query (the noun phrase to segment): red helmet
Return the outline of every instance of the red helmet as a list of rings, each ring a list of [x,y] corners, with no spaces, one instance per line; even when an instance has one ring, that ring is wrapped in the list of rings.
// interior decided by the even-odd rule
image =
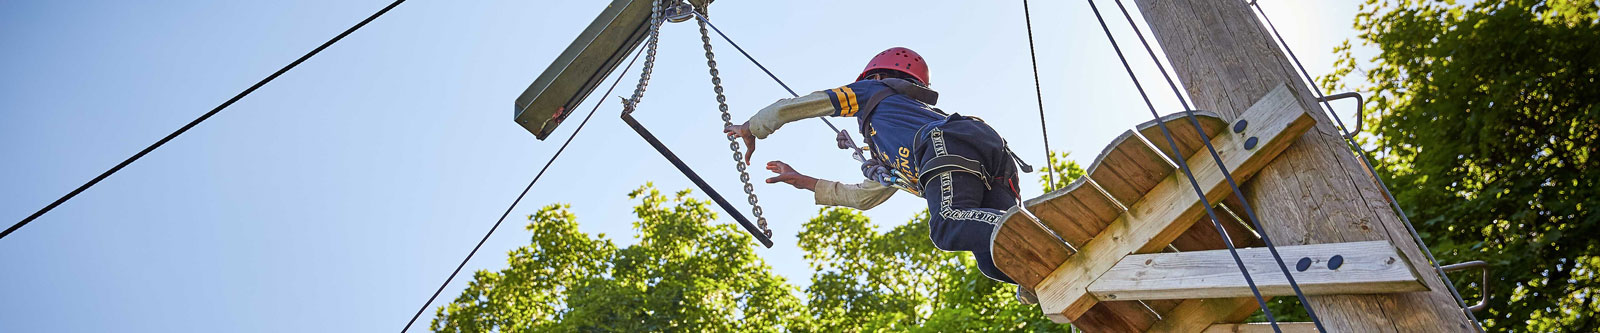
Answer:
[[[856,80],[864,79],[868,72],[877,69],[889,69],[903,72],[912,76],[926,84],[931,84],[929,80],[929,68],[921,56],[916,52],[904,47],[894,47],[881,52],[872,58]]]

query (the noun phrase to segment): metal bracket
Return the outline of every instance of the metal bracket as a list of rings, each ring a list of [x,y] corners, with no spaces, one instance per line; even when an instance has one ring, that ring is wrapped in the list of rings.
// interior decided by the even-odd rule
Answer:
[[[667,20],[673,23],[679,23],[687,21],[694,18],[695,8],[687,2],[679,1],[675,4],[669,5],[665,9],[664,15]]]
[[[1441,270],[1447,273],[1465,270],[1473,268],[1480,268],[1483,276],[1480,286],[1482,297],[1478,303],[1467,308],[1470,312],[1478,312],[1486,308],[1489,294],[1488,288],[1489,276],[1489,265],[1484,261],[1479,260],[1447,265],[1440,267]]]
[[[692,182],[709,196],[727,213],[757,240],[767,248],[772,248],[773,242],[759,228],[748,220],[745,216],[699,176],[636,120],[631,116],[631,112],[624,112],[621,116],[622,120],[626,123],[656,150]],[[631,107],[626,108],[631,111]]]
[[[1329,102],[1342,99],[1352,98],[1356,99],[1356,112],[1353,117],[1354,121],[1354,129],[1345,134],[1345,139],[1353,139],[1355,135],[1361,132],[1363,128],[1364,108],[1364,99],[1361,94],[1354,92],[1348,92],[1326,96],[1316,99],[1320,102]]]

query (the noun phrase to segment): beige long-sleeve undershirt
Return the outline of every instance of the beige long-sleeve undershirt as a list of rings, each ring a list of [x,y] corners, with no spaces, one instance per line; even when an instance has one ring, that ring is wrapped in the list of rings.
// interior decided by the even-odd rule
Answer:
[[[819,91],[794,98],[781,99],[762,109],[752,116],[747,123],[752,134],[759,139],[764,139],[785,124],[798,120],[833,115],[836,111],[826,91]],[[856,184],[845,184],[830,180],[818,179],[814,191],[816,204],[849,207],[864,210],[870,209],[885,201],[898,190],[884,185],[872,180],[865,180]]]

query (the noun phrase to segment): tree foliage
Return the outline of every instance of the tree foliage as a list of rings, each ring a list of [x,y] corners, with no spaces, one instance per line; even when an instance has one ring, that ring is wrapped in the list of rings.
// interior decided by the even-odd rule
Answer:
[[[794,288],[753,253],[750,237],[729,224],[709,225],[714,216],[707,202],[687,198],[689,191],[682,191],[670,198],[647,185],[628,195],[642,202],[635,209],[638,244],[620,249],[602,235],[592,237],[577,230],[576,217],[562,205],[549,205],[530,216],[531,244],[509,252],[509,267],[498,272],[478,271],[464,292],[450,304],[439,308],[431,329],[450,332],[655,331],[730,332],[780,331],[803,324],[805,318],[794,316],[803,310]]]
[[[576,217],[563,205],[550,205],[529,216],[530,244],[508,252],[509,267],[496,272],[481,270],[454,302],[438,308],[431,329],[444,332],[649,331],[718,331],[875,332],[883,331],[1064,332],[1068,326],[1051,323],[1037,307],[1017,304],[1013,286],[988,279],[977,270],[971,254],[939,251],[931,245],[925,210],[902,224],[884,231],[857,210],[827,207],[803,225],[798,244],[814,274],[803,291],[776,274],[752,251],[750,236],[728,224],[711,224],[716,219],[707,202],[688,198],[688,190],[667,198],[648,184],[628,195],[641,202],[634,209],[638,244],[620,248],[603,235],[591,236],[579,231]],[[1075,163],[1052,156],[1052,166],[1064,177],[1062,186],[1084,173]]]
[[[1322,80],[1342,89],[1354,88],[1369,96],[1363,145],[1376,155],[1379,172],[1442,262],[1485,260],[1492,264],[1489,310],[1478,315],[1491,330],[1600,332],[1600,306],[1594,301],[1600,288],[1600,214],[1590,213],[1600,202],[1600,106],[1600,5],[1593,1],[1481,1],[1467,6],[1449,1],[1408,1],[1368,0],[1354,21],[1360,43],[1381,51],[1374,57],[1358,62],[1348,40],[1335,51],[1340,55],[1335,71]],[[1453,276],[1470,303],[1482,292],[1475,272]],[[1365,76],[1349,84],[1342,79],[1353,73]]]
[[[1086,175],[1086,171],[1074,160],[1068,159],[1070,152],[1056,152],[1052,151],[1047,154],[1048,163],[1047,169],[1054,171],[1054,178],[1055,182],[1051,185],[1049,173],[1041,172],[1039,176],[1040,182],[1045,184],[1044,189],[1046,192],[1056,189],[1064,188],[1072,182],[1082,176]]]

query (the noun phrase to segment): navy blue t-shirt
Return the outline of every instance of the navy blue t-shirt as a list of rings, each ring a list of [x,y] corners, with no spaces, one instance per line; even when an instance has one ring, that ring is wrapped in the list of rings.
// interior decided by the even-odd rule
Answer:
[[[902,94],[896,94],[881,100],[873,112],[864,133],[873,157],[890,166],[903,178],[916,183],[916,175],[920,173],[919,161],[913,156],[913,144],[918,131],[928,124],[946,117],[935,111],[932,106]],[[877,80],[862,80],[834,89],[826,91],[835,109],[833,116],[844,117],[855,117],[864,103],[876,93],[892,89],[886,84]]]

